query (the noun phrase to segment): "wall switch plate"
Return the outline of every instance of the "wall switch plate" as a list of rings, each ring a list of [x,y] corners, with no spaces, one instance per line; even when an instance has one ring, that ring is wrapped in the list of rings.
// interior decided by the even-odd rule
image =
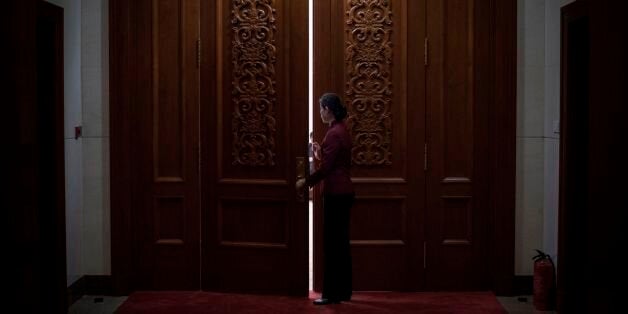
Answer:
[[[560,120],[554,120],[553,123],[553,133],[558,134],[560,133]]]

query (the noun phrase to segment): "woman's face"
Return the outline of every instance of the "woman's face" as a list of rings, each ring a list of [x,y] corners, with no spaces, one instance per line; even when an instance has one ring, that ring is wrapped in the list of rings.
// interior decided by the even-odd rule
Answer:
[[[320,107],[320,115],[323,122],[324,123],[330,123],[334,120],[334,116],[330,109],[322,105]]]

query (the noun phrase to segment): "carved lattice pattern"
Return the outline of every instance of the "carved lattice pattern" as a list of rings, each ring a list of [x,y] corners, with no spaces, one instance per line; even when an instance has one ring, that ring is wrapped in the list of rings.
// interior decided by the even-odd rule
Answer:
[[[276,104],[276,84],[275,67],[277,51],[275,44],[276,22],[276,11],[273,7],[273,0],[232,0],[233,7],[231,16],[232,40],[233,89],[232,96],[234,108],[232,121],[234,165],[263,166],[274,166],[276,122],[274,109]]]
[[[392,86],[391,78],[392,58],[392,13],[390,1],[386,0],[347,0],[349,5],[346,14],[345,63],[347,79],[346,83],[345,96],[349,111],[348,124],[354,143],[352,154],[352,161],[358,165],[391,165],[391,147],[392,127],[391,108]]]

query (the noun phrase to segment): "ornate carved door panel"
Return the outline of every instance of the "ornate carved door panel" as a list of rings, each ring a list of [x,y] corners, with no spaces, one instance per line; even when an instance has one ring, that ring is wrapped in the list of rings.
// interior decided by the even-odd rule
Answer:
[[[202,2],[202,39],[204,48],[202,54],[201,106],[202,184],[203,289],[213,290],[282,293],[307,295],[308,279],[307,195],[297,196],[294,186],[297,175],[304,175],[307,158],[308,33],[307,26],[307,0],[221,0]]]
[[[332,91],[342,95],[349,110],[348,125],[354,142],[352,175],[356,190],[356,201],[352,211],[351,234],[354,286],[355,290],[419,290],[423,281],[423,212],[425,200],[424,150],[425,128],[425,68],[422,60],[425,29],[425,1],[352,1],[315,1],[314,21],[315,25],[314,98],[326,91]],[[322,224],[320,204],[316,205],[315,242],[322,243]],[[315,257],[317,261],[315,289],[321,287],[321,246],[317,244]],[[316,117],[315,122],[315,138],[320,141],[324,135],[326,128]]]

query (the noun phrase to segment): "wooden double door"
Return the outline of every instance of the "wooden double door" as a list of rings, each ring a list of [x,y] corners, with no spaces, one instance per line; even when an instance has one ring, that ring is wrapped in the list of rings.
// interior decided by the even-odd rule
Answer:
[[[114,287],[121,292],[143,289],[238,291],[306,295],[308,288],[308,228],[307,201],[293,189],[295,181],[306,169],[308,102],[308,0],[144,0],[110,1],[111,45],[112,234]],[[348,123],[354,142],[353,169],[356,197],[351,226],[355,290],[466,290],[489,289],[495,286],[495,263],[486,261],[498,254],[513,254],[491,243],[500,235],[494,227],[496,207],[490,205],[490,108],[494,103],[491,28],[492,1],[386,0],[355,1],[315,0],[314,5],[314,105],[320,94],[328,90],[342,94],[349,109]],[[317,208],[315,218],[316,288],[321,285],[321,213]],[[315,138],[321,140],[326,128],[315,118]]]

